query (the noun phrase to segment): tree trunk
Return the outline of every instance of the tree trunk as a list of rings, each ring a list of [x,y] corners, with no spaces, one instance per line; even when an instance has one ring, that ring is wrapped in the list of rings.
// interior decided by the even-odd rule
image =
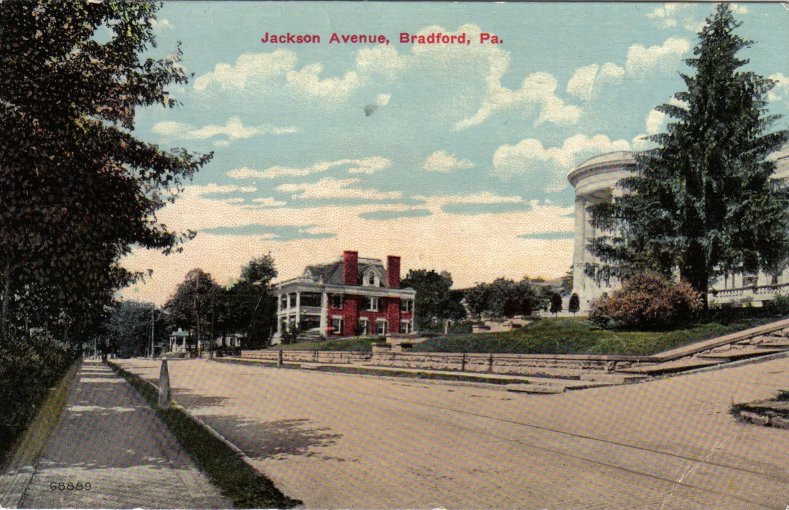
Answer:
[[[709,284],[709,276],[706,269],[706,259],[702,247],[697,243],[692,243],[685,258],[685,267],[679,269],[681,278],[689,283],[696,291],[700,292],[704,310],[708,310],[708,304],[707,295]]]
[[[11,264],[10,260],[6,262],[3,274],[3,284],[2,307],[2,311],[0,317],[0,339],[5,343],[7,339],[7,321],[10,298],[11,282]]]

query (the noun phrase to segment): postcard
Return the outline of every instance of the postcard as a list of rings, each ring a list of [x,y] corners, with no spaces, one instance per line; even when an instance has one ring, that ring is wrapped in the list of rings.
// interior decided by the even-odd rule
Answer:
[[[0,492],[2,508],[257,508],[384,509],[789,508],[789,8],[781,3],[329,2],[147,2],[14,0],[0,9]]]

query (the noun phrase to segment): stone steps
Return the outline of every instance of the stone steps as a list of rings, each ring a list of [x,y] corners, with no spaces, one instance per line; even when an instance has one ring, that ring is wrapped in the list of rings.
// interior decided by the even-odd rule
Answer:
[[[754,347],[738,348],[733,348],[729,350],[718,352],[713,352],[706,354],[702,354],[696,357],[699,359],[720,360],[722,362],[744,359],[782,352],[787,349],[777,348],[767,348],[760,346],[752,346]]]
[[[618,370],[617,372],[632,374],[641,374],[650,376],[681,372],[689,370],[721,364],[721,360],[706,360],[693,357],[651,365],[647,365],[636,367],[632,367]]]

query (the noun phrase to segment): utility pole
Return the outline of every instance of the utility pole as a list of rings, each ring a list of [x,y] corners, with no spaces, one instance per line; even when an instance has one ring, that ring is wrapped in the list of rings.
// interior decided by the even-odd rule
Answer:
[[[150,356],[152,360],[154,357],[154,350],[155,328],[155,307],[156,307],[155,303],[152,303],[151,318],[151,331],[150,352]]]
[[[195,292],[194,303],[196,319],[197,324],[196,325],[197,340],[196,341],[196,352],[198,359],[200,356],[200,346],[201,342],[200,327],[200,319],[198,295],[199,291],[199,285],[200,275],[197,271],[195,281]]]

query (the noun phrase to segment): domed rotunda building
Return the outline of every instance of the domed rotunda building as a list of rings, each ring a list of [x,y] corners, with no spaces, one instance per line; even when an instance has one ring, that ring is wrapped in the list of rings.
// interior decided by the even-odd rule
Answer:
[[[575,231],[573,261],[573,292],[579,295],[582,312],[588,310],[590,301],[618,287],[618,281],[598,282],[585,274],[584,269],[586,264],[600,261],[587,250],[588,243],[594,239],[597,234],[590,221],[590,214],[587,208],[593,204],[611,200],[615,196],[624,192],[616,183],[636,170],[633,152],[619,151],[596,156],[582,163],[568,175],[568,179],[575,189]],[[762,273],[749,275],[737,274],[711,282],[708,298],[710,303],[730,304],[759,303],[773,299],[777,295],[789,295],[789,267],[779,275]],[[777,166],[773,178],[782,179],[789,183],[789,143],[779,151],[771,155],[770,159],[776,160]]]

